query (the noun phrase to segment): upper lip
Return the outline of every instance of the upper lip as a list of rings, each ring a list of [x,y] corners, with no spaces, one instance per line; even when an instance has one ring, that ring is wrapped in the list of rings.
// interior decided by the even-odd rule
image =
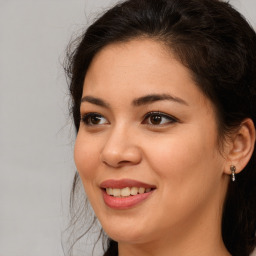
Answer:
[[[118,188],[120,189],[128,187],[136,187],[141,188],[139,187],[148,188],[156,188],[156,186],[154,185],[145,183],[140,181],[129,179],[122,179],[118,180],[111,179],[103,181],[100,185],[100,187],[105,189],[106,188]]]

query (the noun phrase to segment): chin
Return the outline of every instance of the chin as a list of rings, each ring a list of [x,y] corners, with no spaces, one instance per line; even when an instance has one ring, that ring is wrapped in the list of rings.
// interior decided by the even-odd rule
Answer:
[[[132,233],[120,231],[119,230],[117,231],[106,232],[109,237],[113,240],[120,243],[124,243],[133,244],[142,243],[146,240],[144,236],[145,236],[145,232],[136,233]]]
[[[130,243],[135,244],[133,243],[143,242],[145,239],[145,234],[149,234],[151,232],[146,231],[145,228],[138,226],[138,221],[134,224],[132,224],[128,221],[124,223],[121,222],[116,220],[117,221],[109,221],[106,223],[102,222],[102,226],[104,230],[109,237],[115,241],[120,242]]]

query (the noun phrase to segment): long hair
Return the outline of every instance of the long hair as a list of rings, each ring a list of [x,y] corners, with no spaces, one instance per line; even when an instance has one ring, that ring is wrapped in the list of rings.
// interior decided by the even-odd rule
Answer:
[[[95,55],[104,47],[115,42],[124,42],[136,38],[149,38],[165,44],[181,63],[189,69],[196,84],[201,90],[212,102],[216,108],[217,116],[219,139],[221,141],[246,118],[251,118],[256,124],[256,35],[254,31],[240,13],[233,9],[229,3],[217,0],[129,0],[118,4],[106,12],[89,27],[80,39],[78,44],[73,51],[69,53],[66,71],[70,81],[69,87],[72,101],[71,111],[76,129],[78,132],[80,120],[80,102],[82,94],[84,80],[88,68]],[[241,174],[237,174],[237,181],[229,186],[224,206],[222,222],[222,234],[223,240],[229,252],[234,256],[249,256],[256,244],[255,234],[256,226],[256,155],[255,150],[249,162]],[[117,243],[109,239],[108,248],[105,255],[117,255]],[[76,173],[71,198],[75,195],[77,181],[80,177]]]

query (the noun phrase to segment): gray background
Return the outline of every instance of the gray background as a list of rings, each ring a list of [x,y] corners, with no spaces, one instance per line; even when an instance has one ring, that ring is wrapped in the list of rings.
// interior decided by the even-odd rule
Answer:
[[[74,133],[68,113],[68,99],[67,86],[61,64],[65,53],[65,49],[73,33],[82,29],[97,13],[101,13],[106,7],[112,5],[117,0],[0,0],[0,256],[62,256],[61,233],[64,229],[68,220],[68,198],[75,169],[73,161],[73,146],[75,138]],[[230,0],[251,22],[256,28],[256,0]]]

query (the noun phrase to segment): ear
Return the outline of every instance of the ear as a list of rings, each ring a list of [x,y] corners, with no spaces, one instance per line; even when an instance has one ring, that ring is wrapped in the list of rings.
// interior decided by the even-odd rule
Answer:
[[[235,131],[231,137],[230,143],[228,143],[227,155],[225,167],[225,173],[229,175],[231,174],[230,166],[234,165],[236,168],[236,173],[238,173],[242,171],[245,167],[249,161],[252,155],[254,150],[255,138],[255,127],[253,121],[248,118],[243,121],[239,127],[239,129]]]

